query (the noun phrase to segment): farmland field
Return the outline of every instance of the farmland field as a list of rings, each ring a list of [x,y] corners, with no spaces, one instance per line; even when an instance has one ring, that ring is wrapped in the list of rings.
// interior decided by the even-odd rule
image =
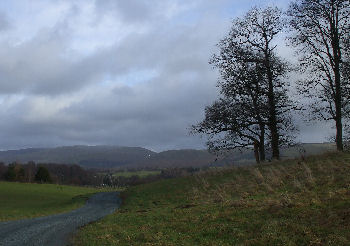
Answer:
[[[64,212],[77,208],[83,205],[89,196],[100,191],[99,189],[49,184],[32,184],[24,183],[4,182],[0,182],[0,221],[5,221],[25,218],[29,218]]]

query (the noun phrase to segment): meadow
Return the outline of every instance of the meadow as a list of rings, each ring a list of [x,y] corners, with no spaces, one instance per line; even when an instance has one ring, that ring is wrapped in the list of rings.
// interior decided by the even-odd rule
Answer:
[[[75,209],[83,205],[89,196],[102,190],[92,188],[88,188],[73,186],[67,186],[51,184],[35,184],[8,182],[0,182],[0,221],[5,221],[19,219],[36,217],[64,212]]]
[[[74,239],[74,246],[113,245],[299,245],[350,245],[350,153],[330,153],[325,155],[311,157],[301,160],[290,160],[268,163],[252,167],[242,167],[212,170],[204,172],[188,177],[164,180],[144,185],[131,187],[122,193],[123,199],[123,204],[120,210],[95,223],[90,224],[83,228]]]

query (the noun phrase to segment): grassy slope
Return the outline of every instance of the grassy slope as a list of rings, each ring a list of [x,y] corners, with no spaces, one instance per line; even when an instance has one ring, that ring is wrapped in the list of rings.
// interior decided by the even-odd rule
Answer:
[[[75,245],[234,245],[350,245],[350,153],[337,153],[316,157],[311,157],[304,161],[286,161],[263,165],[258,167],[240,168],[204,173],[195,177],[168,180],[130,188],[124,193],[125,199],[122,209],[100,221],[89,225],[83,228],[75,239]]]
[[[67,186],[63,186],[48,184],[34,184],[18,183],[0,182],[0,221],[13,220],[15,219],[28,218],[46,215],[63,212],[74,209],[84,204],[88,196],[99,191],[98,189]]]

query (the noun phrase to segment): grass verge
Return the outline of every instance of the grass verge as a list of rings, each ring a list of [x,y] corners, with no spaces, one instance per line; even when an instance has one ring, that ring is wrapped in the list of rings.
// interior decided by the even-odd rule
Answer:
[[[50,184],[32,184],[24,183],[4,182],[0,182],[0,221],[4,221],[11,220],[36,217],[53,214],[69,211],[82,206],[90,195],[99,191],[99,189],[69,186],[65,186]]]
[[[88,225],[82,229],[74,239],[74,244],[78,246],[109,245],[350,245],[350,153],[335,153],[321,156],[310,157],[303,161],[294,160],[271,163],[253,167],[224,169],[215,171],[210,171],[191,177],[167,180],[134,187],[123,192],[124,204],[120,210],[98,222]]]

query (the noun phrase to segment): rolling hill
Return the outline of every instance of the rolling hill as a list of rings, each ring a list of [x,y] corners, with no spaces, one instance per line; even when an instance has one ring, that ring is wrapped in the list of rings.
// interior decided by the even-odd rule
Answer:
[[[78,164],[85,167],[108,168],[119,166],[131,165],[144,160],[156,153],[143,148],[133,147],[103,146],[64,146],[66,147],[29,149],[2,151],[0,153],[0,160],[6,163],[8,163],[16,161],[21,163],[31,161],[38,163]]]
[[[16,161],[22,163],[33,161],[37,163],[47,163],[78,164],[87,168],[116,168],[125,167],[129,168],[146,167],[156,167],[160,168],[173,167],[198,167],[212,165],[220,166],[221,165],[245,165],[254,163],[254,157],[251,149],[237,150],[230,151],[227,155],[220,156],[216,156],[205,150],[195,150],[191,149],[183,150],[170,150],[158,153],[139,147],[99,146],[64,146],[66,147],[48,148],[33,148],[17,150],[0,151],[0,161],[7,163]],[[326,143],[321,144],[303,144],[299,146],[282,149],[281,154],[283,158],[291,158],[318,154],[334,150],[334,144]]]

